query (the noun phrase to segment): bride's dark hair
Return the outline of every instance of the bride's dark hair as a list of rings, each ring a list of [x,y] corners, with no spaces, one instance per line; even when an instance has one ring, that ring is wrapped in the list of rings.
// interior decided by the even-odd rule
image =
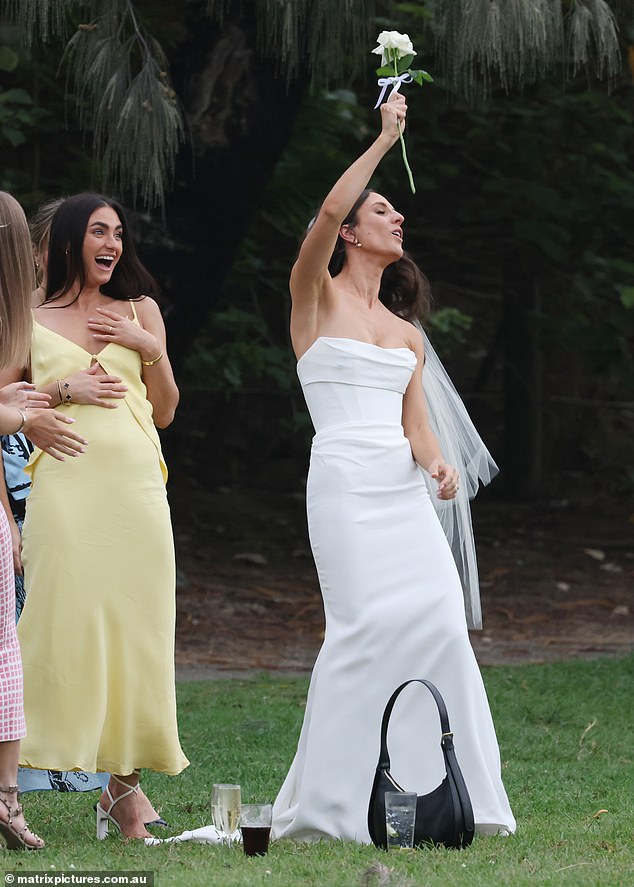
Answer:
[[[385,268],[381,280],[379,295],[381,302],[392,312],[405,320],[412,321],[416,319],[423,321],[428,317],[431,310],[431,288],[428,280],[408,253],[404,252],[401,258]],[[339,235],[328,268],[333,278],[342,270],[346,260],[345,255],[346,241]],[[366,189],[361,193],[341,225],[354,225],[357,220],[357,212],[371,193],[377,193],[370,189]]]

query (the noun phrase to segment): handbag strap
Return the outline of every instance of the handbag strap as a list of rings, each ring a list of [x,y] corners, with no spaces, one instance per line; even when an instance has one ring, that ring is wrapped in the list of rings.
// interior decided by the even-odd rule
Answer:
[[[388,702],[384,711],[381,728],[381,743],[378,767],[384,769],[390,769],[390,759],[387,746],[387,734],[390,717],[396,700],[405,687],[414,682],[422,684],[429,690],[437,706],[439,714],[442,734],[441,739],[441,745],[445,751],[445,746],[453,747],[453,736],[451,732],[447,710],[442,696],[434,684],[425,679],[411,679],[401,684],[393,693]]]

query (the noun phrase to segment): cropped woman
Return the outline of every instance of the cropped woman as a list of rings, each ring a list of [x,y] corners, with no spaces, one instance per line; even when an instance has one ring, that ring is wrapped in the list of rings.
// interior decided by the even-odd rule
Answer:
[[[45,844],[26,824],[18,798],[17,776],[20,741],[25,734],[20,650],[15,629],[15,602],[13,556],[10,530],[4,509],[0,507],[0,833],[10,849],[41,849]],[[34,281],[29,232],[24,213],[15,199],[5,192],[0,192],[0,369],[22,363],[27,359],[31,335],[31,319],[30,302]],[[0,434],[14,434],[22,430],[36,441],[49,458],[61,460],[82,453],[87,441],[68,427],[73,418],[57,414],[45,408],[49,398],[33,392],[33,386],[22,381],[0,388]]]
[[[324,601],[327,632],[313,672],[297,753],[274,806],[274,836],[308,841],[331,837],[369,843],[367,811],[378,755],[381,718],[385,704],[396,687],[410,678],[427,678],[437,685],[445,699],[455,737],[456,753],[472,800],[477,831],[482,833],[513,832],[515,824],[501,779],[499,752],[484,687],[468,637],[461,584],[452,554],[434,509],[421,469],[436,481],[436,495],[445,502],[455,498],[460,481],[456,468],[448,463],[430,426],[422,384],[425,361],[424,338],[413,324],[424,292],[422,274],[403,253],[403,217],[384,196],[365,188],[377,164],[398,139],[397,123],[405,124],[406,102],[397,92],[381,108],[383,129],[371,147],[345,172],[327,196],[302,245],[289,282],[292,297],[291,338],[298,361],[298,373],[315,428],[307,490],[309,532]],[[390,749],[395,779],[409,791],[428,793],[442,778],[437,718],[417,716],[427,702],[419,694],[399,703],[390,723]]]
[[[113,774],[97,808],[97,835],[104,838],[111,822],[127,837],[147,838],[148,803],[139,790],[139,770],[145,767],[174,775],[188,765],[178,740],[174,679],[175,570],[172,533],[165,487],[167,474],[156,429],[171,424],[179,396],[166,351],[165,330],[158,305],[151,297],[156,284],[137,258],[122,208],[113,201],[91,193],[66,199],[54,216],[51,228],[45,298],[35,314],[30,366],[33,384],[49,395],[56,412],[76,417],[91,444],[85,464],[57,464],[36,448],[29,465],[32,481],[24,528],[23,555],[28,596],[18,629],[24,651],[25,707],[29,733],[21,755],[23,765],[39,769],[105,771]]]
[[[16,619],[21,614],[25,597],[21,556],[21,531],[25,513],[26,501],[30,487],[30,479],[24,470],[29,460],[33,447],[22,431],[13,434],[2,435],[0,439],[4,472],[0,472],[0,500],[8,518],[12,540],[15,575]],[[38,210],[29,226],[35,266],[37,287],[31,295],[32,306],[38,305],[43,297],[42,282],[45,276],[49,234],[52,218],[63,199],[57,199],[42,205]],[[21,780],[21,791],[26,790]],[[48,405],[49,397],[43,405]],[[0,386],[3,379],[0,375]]]

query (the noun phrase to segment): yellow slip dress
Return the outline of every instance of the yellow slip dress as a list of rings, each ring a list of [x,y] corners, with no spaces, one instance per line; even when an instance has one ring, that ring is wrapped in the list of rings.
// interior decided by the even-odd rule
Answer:
[[[139,353],[111,342],[96,355],[34,321],[31,356],[32,379],[39,388],[98,362],[106,373],[120,376],[129,390],[114,410],[82,403],[58,407],[77,420],[73,428],[90,442],[84,455],[60,462],[36,448],[27,468],[33,478],[22,539],[27,598],[18,628],[23,657],[27,735],[21,744],[20,764],[37,769],[107,771],[125,775],[140,767],[176,775],[189,764],[178,739],[174,676],[175,568],[172,530],[165,486],[167,473],[142,376]]]

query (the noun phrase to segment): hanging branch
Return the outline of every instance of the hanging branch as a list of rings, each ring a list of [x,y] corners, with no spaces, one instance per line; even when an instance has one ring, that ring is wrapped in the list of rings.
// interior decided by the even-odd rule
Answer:
[[[73,8],[82,5],[78,0],[0,0],[0,10],[8,21],[14,21],[19,25],[23,41],[26,46],[30,46],[37,38],[45,42],[54,37],[65,39],[68,32],[67,15]]]
[[[253,0],[258,50],[271,64],[276,75],[290,83],[298,77],[307,77],[313,85],[328,86],[339,85],[362,69],[358,61],[376,28],[376,8],[382,4],[375,0],[269,0]],[[221,28],[230,14],[242,5],[233,0],[207,0],[207,11],[210,18]]]
[[[63,61],[67,63],[80,112],[81,125],[94,131],[94,151],[101,163],[104,185],[117,190],[131,192],[134,203],[140,197],[145,207],[163,205],[165,188],[173,173],[176,153],[183,138],[183,122],[176,95],[169,82],[166,59],[160,45],[142,29],[131,0],[111,0],[105,12],[91,24],[80,25],[66,47]]]
[[[26,45],[38,38],[45,41],[55,37],[65,39],[68,31],[68,14],[86,16],[66,45],[61,62],[68,71],[69,87],[68,96],[77,107],[81,129],[93,132],[93,150],[102,172],[102,188],[130,194],[134,203],[140,200],[146,207],[163,206],[166,188],[173,174],[176,154],[183,137],[184,125],[176,94],[170,85],[167,61],[160,45],[141,25],[133,0],[0,0],[0,8],[19,24]]]
[[[581,68],[611,82],[619,73],[621,60],[615,11],[620,5],[618,1],[613,3],[614,9],[604,0],[499,0],[430,0],[430,24],[442,68],[454,93],[471,101],[486,97],[495,82],[507,91],[539,80],[558,67],[562,67],[572,76]]]

